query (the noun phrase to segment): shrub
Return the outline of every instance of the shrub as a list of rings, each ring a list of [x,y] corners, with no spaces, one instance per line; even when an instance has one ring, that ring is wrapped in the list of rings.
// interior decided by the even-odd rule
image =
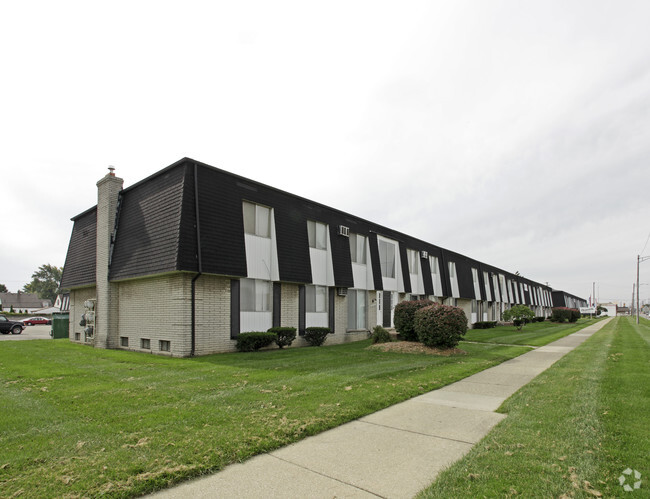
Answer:
[[[434,304],[432,300],[424,299],[426,300],[402,301],[396,305],[394,311],[394,322],[396,331],[401,335],[401,338],[407,341],[419,341],[416,332],[415,334],[414,321],[415,313],[420,309]]]
[[[376,325],[373,329],[372,333],[370,335],[373,344],[391,342],[392,340],[390,333],[386,329],[379,325]]]
[[[525,305],[515,305],[509,309],[504,311],[502,315],[504,321],[508,321],[512,320],[515,327],[519,330],[521,330],[525,324],[531,320],[534,316],[534,312],[530,308]]]
[[[565,307],[556,307],[552,309],[551,321],[556,322],[562,322],[566,321],[571,322],[576,322],[580,317],[580,313],[578,310]]]
[[[467,330],[467,319],[463,310],[457,307],[436,304],[423,308],[417,311],[415,315],[415,330],[420,341],[427,346],[434,347],[452,348],[456,346],[465,334]]]
[[[492,328],[496,327],[497,323],[496,321],[479,321],[475,323],[474,324],[474,329],[485,329]]]
[[[296,328],[292,327],[273,327],[268,330],[268,332],[276,334],[275,342],[281,350],[285,346],[290,346],[296,337]]]
[[[534,322],[543,322],[545,321],[545,317],[541,316],[538,316],[534,318]]]
[[[304,339],[312,346],[320,346],[326,341],[327,335],[331,333],[330,328],[324,327],[307,327],[305,330]]]
[[[237,350],[241,352],[251,352],[270,345],[276,340],[277,336],[275,333],[269,332],[245,332],[247,333],[242,333],[237,336],[236,345]]]

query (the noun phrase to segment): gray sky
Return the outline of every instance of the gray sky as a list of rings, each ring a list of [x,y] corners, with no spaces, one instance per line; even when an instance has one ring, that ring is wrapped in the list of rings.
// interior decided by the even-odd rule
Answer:
[[[112,164],[127,186],[187,156],[371,220],[587,299],[595,281],[599,299],[630,303],[638,253],[650,255],[650,127],[650,1],[406,1],[250,2],[144,1],[79,2],[56,1],[5,2],[0,9],[0,43],[3,48],[3,77],[0,83],[0,150],[2,154],[3,237],[0,247],[0,279],[12,292],[22,287],[41,263],[63,266],[72,226],[70,218],[96,204],[96,182]],[[650,299],[650,260],[641,269],[641,298]]]

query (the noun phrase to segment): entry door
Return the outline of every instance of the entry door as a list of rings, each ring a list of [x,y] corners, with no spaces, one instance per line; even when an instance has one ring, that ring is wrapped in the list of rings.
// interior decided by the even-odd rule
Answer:
[[[383,297],[382,301],[383,311],[382,326],[389,328],[392,326],[391,321],[392,297],[392,293],[389,291],[383,291]]]

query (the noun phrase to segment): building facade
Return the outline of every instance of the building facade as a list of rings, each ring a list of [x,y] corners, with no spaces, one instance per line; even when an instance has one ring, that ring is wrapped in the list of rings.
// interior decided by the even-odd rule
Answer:
[[[301,333],[309,326],[328,326],[334,333],[326,340],[330,344],[364,339],[376,324],[392,327],[395,304],[406,299],[426,298],[463,308],[470,323],[500,319],[502,311],[517,303],[530,306],[537,316],[549,316],[552,305],[552,288],[324,205],[186,158],[126,189],[112,171],[98,182],[98,205],[73,218],[74,224],[61,285],[70,295],[70,340],[105,348],[116,348],[178,356],[200,355],[235,350],[235,340],[242,331],[265,331],[272,326],[293,326]],[[299,336],[294,346],[306,344]]]

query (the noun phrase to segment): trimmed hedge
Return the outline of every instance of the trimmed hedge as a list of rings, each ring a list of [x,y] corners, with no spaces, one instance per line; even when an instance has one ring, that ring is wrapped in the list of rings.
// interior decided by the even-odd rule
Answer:
[[[328,334],[331,334],[331,329],[326,327],[306,327],[304,337],[308,344],[312,346],[320,346],[324,343],[326,339]]]
[[[415,331],[414,321],[415,319],[415,313],[422,308],[433,305],[436,302],[426,299],[424,300],[420,300],[402,301],[395,306],[394,313],[394,323],[396,331],[400,334],[401,338],[407,341],[418,341],[418,337]]]
[[[377,324],[373,329],[372,333],[370,335],[373,344],[380,343],[392,342],[393,341],[388,330]]]
[[[268,330],[268,332],[276,334],[275,342],[281,350],[285,346],[290,346],[296,337],[296,328],[292,327],[273,327]]]
[[[463,310],[458,307],[436,304],[418,310],[415,314],[415,330],[420,341],[425,345],[431,347],[451,348],[456,347],[467,331],[467,318]]]
[[[571,322],[575,322],[579,319],[581,315],[579,310],[565,307],[556,307],[552,309],[551,321],[560,323],[566,321]]]
[[[277,334],[270,332],[246,332],[238,335],[236,341],[236,347],[239,352],[251,352],[270,345],[277,339]]]
[[[479,321],[473,324],[475,330],[476,329],[486,329],[493,328],[497,326],[497,321]]]

